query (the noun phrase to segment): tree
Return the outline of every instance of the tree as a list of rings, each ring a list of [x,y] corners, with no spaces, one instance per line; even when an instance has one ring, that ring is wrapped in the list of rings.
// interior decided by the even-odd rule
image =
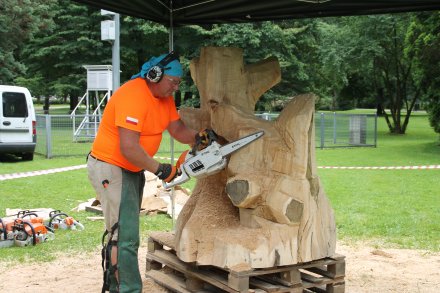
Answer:
[[[54,23],[52,29],[39,32],[26,45],[22,51],[21,58],[28,66],[26,77],[29,82],[36,77],[41,80],[38,91],[43,92],[45,96],[54,95],[61,97],[70,97],[75,100],[86,91],[86,71],[82,66],[89,64],[106,64],[111,63],[111,46],[107,46],[100,38],[100,25],[101,17],[97,9],[92,9],[84,5],[75,4],[66,0],[59,0],[50,7],[54,14],[52,18]]]
[[[256,110],[281,110],[290,97],[300,93],[313,92],[319,97],[317,107],[340,108],[346,109],[358,105],[372,105],[377,98],[380,107],[386,108],[385,117],[391,133],[405,133],[411,113],[417,100],[429,99],[433,114],[438,98],[438,45],[438,12],[294,20],[272,22],[268,21],[242,24],[222,24],[178,27],[174,29],[174,48],[179,52],[186,74],[181,89],[186,104],[198,105],[198,92],[189,75],[189,61],[199,55],[199,49],[203,46],[233,46],[243,48],[246,64],[272,56],[277,57],[281,64],[282,80],[278,85],[266,93],[256,106]],[[96,8],[76,4],[67,0],[50,0],[22,1],[13,0],[1,3],[0,28],[0,66],[0,80],[4,83],[11,81],[30,87],[34,95],[55,95],[75,98],[86,91],[86,71],[82,66],[88,64],[111,64],[111,44],[100,40],[100,22],[104,19]],[[169,48],[169,32],[165,26],[144,20],[121,15],[121,82],[128,80],[148,58],[164,53]],[[12,22],[16,17],[20,21]]]
[[[36,1],[25,0],[21,1],[17,0],[0,1],[0,84],[12,84],[15,77],[23,75],[27,67],[21,62],[19,57],[20,49],[36,32],[48,29],[54,24],[51,20],[52,12],[50,8],[53,4],[55,0],[34,0]]]
[[[429,115],[430,124],[434,129],[435,132],[440,133],[440,56],[438,53],[438,49],[440,46],[440,37],[439,33],[440,29],[440,12],[437,11],[432,13],[421,13],[417,14],[412,23],[410,30],[410,35],[414,43],[414,44],[411,48],[413,52],[417,57],[417,62],[415,65],[420,80],[425,90],[425,99],[427,103],[427,111]]]
[[[138,72],[143,64],[152,56],[158,56],[168,51],[169,47],[168,40],[168,29],[162,25],[153,22],[127,16],[122,16],[121,21],[121,82],[130,79],[132,75]]]
[[[319,60],[317,71],[313,78],[319,85],[320,93],[325,99],[330,101],[325,106],[332,110],[344,110],[352,108],[360,104],[366,104],[365,100],[371,100],[371,95],[372,87],[370,86],[371,80],[368,76],[372,69],[371,63],[372,55],[372,51],[369,45],[370,41],[370,36],[364,34],[362,26],[358,24],[360,17],[339,17],[337,18],[327,18],[319,21],[317,39],[318,43],[317,48]]]
[[[310,46],[307,35],[311,32],[310,26],[307,22],[286,21],[284,22],[266,22],[239,24],[219,24],[207,26],[192,26],[180,28],[175,33],[177,46],[183,49],[184,52],[188,52],[186,56],[188,60],[199,55],[198,49],[203,46],[230,46],[243,48],[246,63],[253,63],[259,60],[273,56],[277,57],[280,62],[283,77],[281,83],[264,95],[257,104],[256,109],[265,111],[278,110],[276,104],[283,104],[283,101],[296,94],[309,90],[307,87],[310,77],[306,71],[306,63],[301,60],[301,56],[308,56],[302,52],[310,52]],[[190,90],[196,92],[195,88],[191,85]]]
[[[370,37],[370,42],[367,49],[372,56],[372,61],[373,71],[370,72],[370,79],[374,84],[379,97],[382,90],[384,93],[384,100],[379,102],[384,109],[389,108],[389,113],[384,110],[384,116],[391,133],[398,134],[405,134],[411,114],[416,102],[421,96],[423,89],[421,79],[417,77],[417,72],[413,71],[416,60],[415,56],[411,49],[413,45],[414,36],[409,35],[411,22],[413,14],[408,13],[406,14],[399,14],[372,16],[361,17],[358,22],[356,22],[358,30],[363,32]],[[405,114],[401,110],[406,110]]]

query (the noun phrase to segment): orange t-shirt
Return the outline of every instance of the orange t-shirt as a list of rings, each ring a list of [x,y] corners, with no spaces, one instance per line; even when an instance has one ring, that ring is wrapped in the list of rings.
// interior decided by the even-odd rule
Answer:
[[[169,123],[180,118],[177,112],[173,98],[171,96],[167,98],[155,98],[150,91],[145,80],[141,78],[136,78],[125,83],[113,94],[105,108],[99,128],[98,132],[92,147],[92,155],[101,160],[116,165],[134,172],[140,171],[140,168],[132,164],[121,154],[118,127],[129,129],[140,133],[140,144],[147,153],[151,156],[155,155],[160,145],[162,137],[162,133],[168,128]]]

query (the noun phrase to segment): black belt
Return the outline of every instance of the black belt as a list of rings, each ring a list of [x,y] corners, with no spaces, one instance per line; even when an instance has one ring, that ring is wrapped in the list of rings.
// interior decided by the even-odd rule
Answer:
[[[102,162],[106,162],[102,160],[97,158],[90,153],[89,156],[96,160]]]

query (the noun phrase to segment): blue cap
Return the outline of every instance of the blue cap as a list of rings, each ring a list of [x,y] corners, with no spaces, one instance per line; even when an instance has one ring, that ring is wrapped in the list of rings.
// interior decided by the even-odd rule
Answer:
[[[171,76],[182,78],[183,72],[180,62],[176,59],[164,66],[164,74]],[[153,57],[148,61],[144,63],[142,67],[140,72],[137,74],[132,76],[131,79],[133,79],[139,77],[143,77],[148,73],[149,69],[158,64],[161,60],[165,58],[168,54],[163,54],[158,57]]]

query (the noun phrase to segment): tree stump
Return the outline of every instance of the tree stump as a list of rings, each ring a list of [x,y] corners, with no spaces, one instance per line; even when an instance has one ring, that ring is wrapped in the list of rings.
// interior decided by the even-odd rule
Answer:
[[[232,155],[225,170],[209,177],[197,180],[193,193],[181,212],[176,223],[175,247],[177,256],[183,261],[234,269],[234,267],[261,268],[295,264],[331,256],[335,254],[336,231],[333,211],[321,185],[317,172],[315,159],[314,110],[314,94],[305,94],[294,97],[281,113],[277,120],[271,122],[257,118],[254,114],[255,105],[260,96],[280,81],[281,76],[279,62],[273,57],[254,64],[244,65],[242,50],[237,48],[207,47],[201,50],[200,57],[190,61],[191,75],[199,90],[201,101],[201,109],[184,108],[180,110],[181,119],[189,126],[195,129],[211,128],[220,136],[229,142],[260,130],[264,131],[264,136]]]

